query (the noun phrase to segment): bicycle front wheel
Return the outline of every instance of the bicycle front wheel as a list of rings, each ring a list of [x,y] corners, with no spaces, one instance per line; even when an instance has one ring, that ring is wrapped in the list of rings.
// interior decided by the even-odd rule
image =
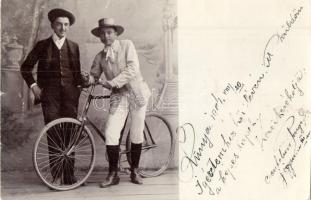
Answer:
[[[160,115],[155,113],[151,113],[146,115],[145,119],[144,136],[144,140],[142,146],[141,156],[139,164],[139,173],[144,177],[154,177],[159,175],[163,173],[167,168],[173,156],[174,152],[174,136],[170,125],[168,121]],[[131,150],[130,131],[127,138],[126,146],[127,150],[127,158],[129,163],[131,164],[131,158],[130,154]]]
[[[49,187],[56,190],[68,190],[73,189],[79,186],[88,178],[91,173],[95,163],[95,145],[93,137],[90,131],[86,126],[82,127],[80,121],[70,118],[60,118],[49,123],[44,127],[36,141],[33,153],[33,161],[36,172],[42,181]]]

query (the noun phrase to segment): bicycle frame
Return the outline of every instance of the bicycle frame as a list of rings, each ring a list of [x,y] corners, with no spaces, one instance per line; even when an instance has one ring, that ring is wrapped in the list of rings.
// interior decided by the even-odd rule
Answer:
[[[44,127],[36,141],[33,153],[33,159],[36,171],[42,181],[50,187],[59,190],[65,190],[77,187],[90,176],[95,164],[96,152],[96,143],[93,137],[95,131],[105,143],[106,141],[105,136],[96,125],[88,116],[88,112],[93,99],[109,99],[109,95],[104,96],[93,94],[96,86],[92,85],[86,90],[86,96],[82,111],[78,119],[66,118],[57,119],[51,122]],[[148,161],[141,165],[139,172],[143,177],[152,177],[160,175],[163,171],[167,169],[169,163],[172,158],[174,147],[174,138],[172,130],[167,120],[160,115],[155,113],[148,113],[145,118],[143,134],[144,140],[141,148],[144,161]],[[131,147],[130,133],[131,129],[127,128],[131,119],[128,113],[120,134],[119,144],[119,161],[118,166],[120,172],[129,173],[132,166],[131,158],[133,151]],[[65,169],[72,169],[79,172],[77,182],[70,183],[70,185],[64,182]],[[52,165],[50,171],[46,170],[51,164],[50,151],[50,147],[62,153],[57,153],[57,160],[53,159],[53,163],[57,162],[57,175],[53,176]],[[61,145],[57,145],[54,140],[52,145],[48,145],[49,131],[56,132],[57,136],[60,140]],[[70,133],[70,140],[65,141],[59,134]],[[150,156],[154,156],[154,164],[149,165]],[[171,143],[166,147],[167,143],[162,138],[163,135]],[[126,154],[126,159],[121,159],[122,154]],[[123,165],[122,163],[127,161],[129,165]],[[155,148],[161,145],[165,148]],[[155,138],[155,133],[159,134]],[[58,181],[54,181],[56,176]],[[148,151],[153,148],[156,150]],[[90,130],[91,126],[94,130]],[[60,178],[58,173],[61,173]],[[75,159],[74,163],[71,161]]]
[[[95,124],[91,121],[87,115],[92,100],[97,99],[109,99],[110,95],[103,96],[101,95],[93,95],[94,90],[96,86],[97,85],[92,85],[88,92],[87,98],[85,104],[84,104],[82,113],[79,119],[80,123],[81,121],[81,126],[75,138],[73,138],[73,143],[71,148],[69,148],[68,152],[65,154],[70,155],[75,148],[75,144],[79,140],[84,138],[81,138],[81,134],[84,128],[84,126],[89,125],[93,128],[103,141],[106,142],[105,136],[104,135]],[[146,137],[150,138],[151,142],[144,145],[141,150],[146,150],[157,147],[157,146],[152,136],[148,126],[146,122],[145,121],[146,132],[144,129],[144,137],[145,141],[149,141]],[[119,144],[120,146],[123,137],[125,128],[128,120],[129,115],[127,115],[125,122],[121,131],[121,132],[119,140]],[[129,152],[130,151],[124,150],[119,152],[121,153],[119,154],[125,154]]]
[[[109,99],[110,97],[110,95],[103,96],[101,95],[93,95],[94,90],[96,86],[97,85],[92,85],[88,92],[87,98],[85,104],[84,104],[82,113],[79,119],[80,123],[81,121],[81,126],[75,138],[73,138],[73,144],[74,144],[79,140],[83,138],[81,138],[81,134],[84,128],[84,126],[89,125],[93,128],[103,141],[105,142],[106,140],[104,135],[94,123],[90,120],[88,116],[87,116],[90,105],[93,99]],[[123,127],[121,131],[120,139],[119,144],[121,143],[121,140],[123,136],[126,124],[127,124],[128,116],[127,116]],[[67,155],[70,155],[73,150],[74,150],[75,146],[76,145],[73,145],[69,150],[68,149]],[[123,153],[127,153],[127,151],[123,151],[125,152],[120,152]]]

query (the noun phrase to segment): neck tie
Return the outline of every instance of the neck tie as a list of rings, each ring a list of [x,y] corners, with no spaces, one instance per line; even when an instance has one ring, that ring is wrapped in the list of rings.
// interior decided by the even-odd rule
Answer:
[[[115,57],[113,49],[111,46],[106,46],[104,51],[106,52],[106,57],[105,58],[107,61],[114,62]]]

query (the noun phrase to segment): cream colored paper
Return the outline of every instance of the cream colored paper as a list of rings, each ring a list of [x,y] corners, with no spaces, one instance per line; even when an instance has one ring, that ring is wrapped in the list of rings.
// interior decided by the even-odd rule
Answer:
[[[226,0],[180,0],[178,4],[179,20],[179,35],[178,46],[179,68],[179,153],[180,199],[255,200],[306,200],[310,198],[310,175],[311,111],[311,53],[310,0],[266,0],[256,1],[238,0],[234,1]]]

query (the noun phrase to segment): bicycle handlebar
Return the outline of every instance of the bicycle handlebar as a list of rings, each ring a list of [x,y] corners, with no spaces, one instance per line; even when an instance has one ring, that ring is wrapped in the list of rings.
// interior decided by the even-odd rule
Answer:
[[[94,99],[106,99],[110,98],[110,95],[103,96],[101,95],[97,95],[99,96],[95,95],[96,96],[92,95],[91,94],[91,98]]]
[[[77,87],[79,88],[83,88],[81,89],[85,88],[89,88],[91,86],[95,86],[100,85],[108,90],[112,90],[109,88],[105,87],[105,85],[100,82],[95,82],[97,83],[87,85],[85,86],[78,85]]]
[[[109,88],[105,85],[103,83],[102,79],[98,79],[100,80],[96,80],[94,83],[86,83],[78,86],[81,90],[87,93],[93,100],[96,99],[106,99],[110,98],[110,95],[102,96],[104,95],[93,95],[92,92],[93,91],[95,86],[100,85],[104,88],[108,90],[111,90],[111,88]],[[84,77],[87,77],[83,79],[87,80],[87,82],[89,81],[89,74],[85,72],[84,72],[80,74]]]

